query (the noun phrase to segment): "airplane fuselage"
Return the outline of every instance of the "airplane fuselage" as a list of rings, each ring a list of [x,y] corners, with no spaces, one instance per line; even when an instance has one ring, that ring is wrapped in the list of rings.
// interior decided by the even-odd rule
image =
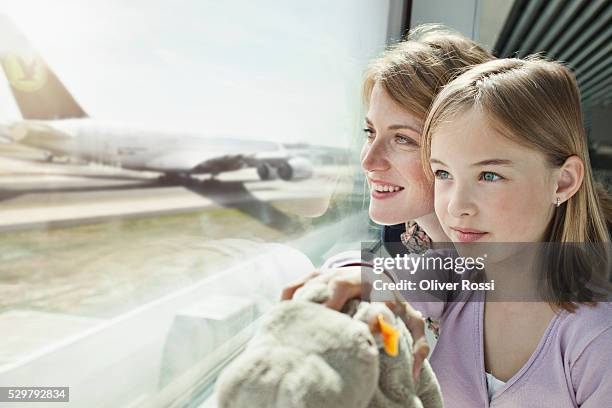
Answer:
[[[8,125],[10,135],[16,142],[46,151],[54,155],[75,157],[86,161],[113,165],[128,169],[183,173],[213,173],[238,169],[249,164],[249,159],[254,160],[264,156],[271,159],[286,159],[287,155],[280,147],[278,143],[257,141],[224,137],[206,137],[193,134],[143,130],[123,125],[113,125],[87,118],[44,121],[40,120],[24,120]],[[212,165],[197,166],[208,160],[213,160]]]

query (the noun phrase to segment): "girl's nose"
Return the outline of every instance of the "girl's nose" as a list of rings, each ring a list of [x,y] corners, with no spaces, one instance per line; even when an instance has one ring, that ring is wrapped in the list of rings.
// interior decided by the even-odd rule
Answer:
[[[472,201],[473,196],[467,187],[457,183],[450,197],[448,204],[448,213],[453,216],[458,218],[461,217],[472,216],[476,214],[477,210],[473,200]]]

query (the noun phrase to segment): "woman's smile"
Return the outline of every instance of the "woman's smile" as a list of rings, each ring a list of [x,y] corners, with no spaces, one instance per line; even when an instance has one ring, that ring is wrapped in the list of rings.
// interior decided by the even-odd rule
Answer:
[[[370,187],[371,193],[372,198],[377,199],[385,199],[394,197],[398,196],[399,193],[404,190],[404,187],[384,180],[376,179],[368,179]]]

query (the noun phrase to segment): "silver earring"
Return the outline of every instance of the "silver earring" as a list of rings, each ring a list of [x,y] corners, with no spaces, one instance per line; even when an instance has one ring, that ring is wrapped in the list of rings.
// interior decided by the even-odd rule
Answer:
[[[558,196],[556,199],[556,207],[559,207],[560,205],[560,199]]]

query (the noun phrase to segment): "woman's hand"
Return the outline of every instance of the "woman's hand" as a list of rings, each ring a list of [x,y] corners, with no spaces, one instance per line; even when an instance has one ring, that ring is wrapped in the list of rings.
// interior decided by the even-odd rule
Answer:
[[[331,290],[331,296],[325,305],[335,310],[340,311],[346,302],[353,298],[359,298],[362,292],[361,266],[338,268],[315,271],[298,281],[284,288],[281,295],[281,300],[290,300],[298,289],[311,280],[325,282]],[[422,315],[406,302],[398,301],[385,303],[406,325],[414,340],[414,354],[413,377],[417,379],[425,359],[429,353],[429,346],[425,334],[425,322]]]
[[[331,291],[331,295],[325,305],[335,310],[340,311],[346,302],[353,298],[359,298],[362,292],[361,277],[361,266],[346,267],[331,269],[326,269],[313,272],[301,280],[290,285],[283,289],[281,296],[281,300],[287,300],[291,299],[296,291],[305,284],[310,281],[318,281],[327,284]]]

